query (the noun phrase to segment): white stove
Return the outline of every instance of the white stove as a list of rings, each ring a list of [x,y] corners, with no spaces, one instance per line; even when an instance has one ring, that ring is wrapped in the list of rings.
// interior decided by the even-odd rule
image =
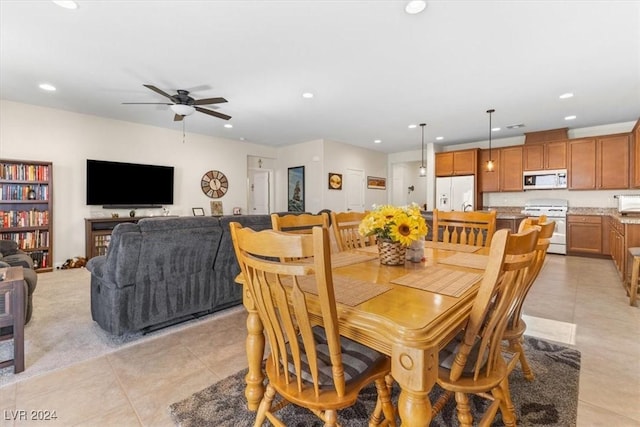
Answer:
[[[525,206],[521,213],[531,217],[538,217],[545,214],[549,220],[555,221],[555,227],[554,234],[550,240],[550,244],[547,253],[566,254],[566,219],[568,208],[568,201],[565,199],[531,199],[525,203]]]

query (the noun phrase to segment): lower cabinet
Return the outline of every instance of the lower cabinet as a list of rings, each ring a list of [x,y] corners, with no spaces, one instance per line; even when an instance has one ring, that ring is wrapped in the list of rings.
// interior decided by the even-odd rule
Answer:
[[[603,246],[602,231],[602,217],[595,215],[568,215],[567,220],[567,252],[570,254],[585,254],[602,255]]]

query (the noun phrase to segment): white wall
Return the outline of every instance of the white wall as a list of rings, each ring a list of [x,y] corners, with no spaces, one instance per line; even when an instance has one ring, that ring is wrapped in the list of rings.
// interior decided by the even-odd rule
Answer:
[[[109,217],[114,210],[86,206],[85,201],[86,158],[175,166],[174,205],[168,207],[171,213],[177,215],[192,215],[191,207],[203,207],[208,214],[210,198],[200,190],[200,179],[205,172],[216,168],[229,178],[229,190],[222,200],[225,214],[231,214],[233,207],[240,207],[246,213],[247,199],[247,156],[255,156],[276,159],[276,150],[271,147],[196,134],[187,133],[183,144],[182,132],[7,101],[2,100],[0,104],[0,158],[49,161],[53,162],[53,245],[54,265],[61,265],[67,258],[85,255],[84,218]],[[161,210],[139,209],[138,216],[159,215]],[[143,191],[148,184],[142,176],[140,181],[132,183]],[[129,214],[126,210],[119,212],[121,216]]]

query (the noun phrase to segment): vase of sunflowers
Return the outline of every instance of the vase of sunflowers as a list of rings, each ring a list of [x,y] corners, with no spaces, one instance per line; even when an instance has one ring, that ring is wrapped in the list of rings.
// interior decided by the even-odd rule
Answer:
[[[399,207],[388,205],[377,206],[365,216],[359,225],[359,233],[364,236],[375,235],[377,240],[380,262],[386,265],[402,265],[405,261],[407,247],[413,242],[424,238],[427,233],[427,226],[417,203],[412,205]]]

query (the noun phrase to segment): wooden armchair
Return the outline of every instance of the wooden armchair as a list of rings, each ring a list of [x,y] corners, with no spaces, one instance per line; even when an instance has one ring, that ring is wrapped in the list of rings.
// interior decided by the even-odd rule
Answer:
[[[388,425],[395,425],[395,411],[390,399],[390,359],[374,350],[339,335],[336,303],[332,276],[328,228],[314,227],[311,235],[287,233],[270,230],[256,232],[233,221],[230,225],[235,252],[249,291],[263,325],[271,353],[265,363],[267,381],[266,390],[257,412],[255,426],[262,426],[266,417],[273,425],[284,426],[274,413],[285,405],[291,403],[308,408],[329,426],[338,426],[337,410],[352,406],[356,401],[360,390],[374,381],[378,392],[378,402],[369,425],[378,425],[382,420],[382,413]],[[309,316],[307,307],[310,303],[319,304],[322,312],[322,326]],[[303,292],[300,285],[306,278],[317,286],[317,297]],[[285,259],[307,258],[312,256],[314,263],[269,261],[264,258]],[[276,393],[282,397],[281,401],[273,404]]]
[[[529,365],[521,343],[526,329],[526,324],[522,318],[522,308],[526,297],[533,284],[537,278],[544,264],[548,247],[555,228],[555,221],[547,221],[545,216],[538,218],[529,218],[525,219],[520,223],[519,232],[524,232],[533,228],[539,231],[537,244],[536,244],[534,261],[528,270],[527,275],[522,286],[515,299],[509,315],[509,319],[503,337],[508,343],[508,350],[519,353],[519,359],[522,369],[524,377],[531,382],[535,377]]]
[[[521,234],[511,234],[509,230],[503,229],[495,233],[490,248],[489,261],[463,333],[450,342],[440,354],[440,365],[437,383],[446,391],[433,406],[434,415],[442,409],[446,401],[454,394],[457,405],[457,415],[461,426],[471,426],[473,422],[467,394],[478,394],[493,400],[478,425],[489,426],[500,408],[505,426],[515,426],[515,413],[509,390],[508,375],[512,367],[517,361],[517,355],[513,356],[507,364],[502,354],[502,336],[506,326],[509,310],[517,291],[522,284],[535,254],[534,250],[537,240],[538,230],[530,230]]]
[[[433,221],[432,240],[435,242],[441,241],[447,243],[455,243],[479,246],[489,246],[496,229],[496,211],[485,212],[475,211],[471,212],[453,211],[440,211],[434,208],[433,215]]]
[[[370,236],[365,237],[359,234],[358,229],[360,223],[369,212],[355,212],[353,211],[336,213],[331,211],[331,225],[339,251],[343,251],[351,249],[355,249],[375,245],[375,236]]]
[[[289,214],[285,215],[271,214],[272,226],[273,230],[283,231],[293,233],[311,234],[312,227],[316,226],[320,226],[325,228],[329,228],[329,216],[324,212],[316,215],[312,214]]]

